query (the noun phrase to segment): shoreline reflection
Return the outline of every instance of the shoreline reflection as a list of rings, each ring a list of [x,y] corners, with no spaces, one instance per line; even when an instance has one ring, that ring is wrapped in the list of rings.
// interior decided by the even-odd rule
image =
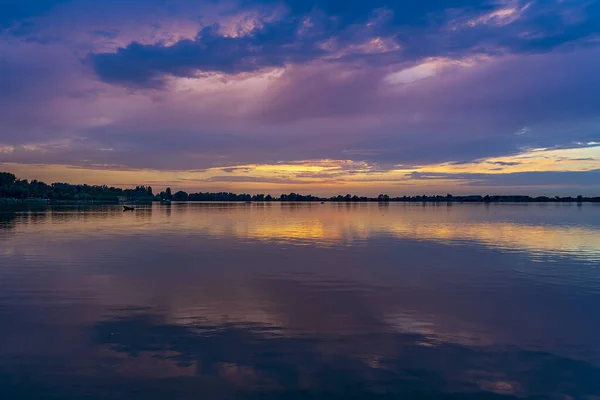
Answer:
[[[65,207],[51,208],[45,213],[0,211],[0,216],[5,222],[0,221],[0,229],[9,229],[22,233],[41,230],[67,236],[78,231],[88,231],[91,225],[97,231],[109,231],[117,236],[154,229],[159,223],[166,234],[181,233],[226,238],[233,236],[241,240],[259,240],[304,245],[332,246],[363,242],[378,236],[391,236],[399,239],[422,240],[454,244],[471,241],[499,250],[528,252],[535,256],[547,254],[582,258],[592,262],[600,262],[600,224],[581,219],[577,224],[565,225],[560,218],[554,223],[546,221],[538,214],[538,220],[512,221],[513,207],[519,209],[519,205],[468,206],[462,205],[397,205],[356,204],[268,203],[250,206],[238,203],[178,203],[167,206],[163,205],[139,206],[134,213],[123,215],[117,206],[103,206],[74,210]],[[571,216],[580,207],[560,205],[556,209],[562,214]],[[528,205],[526,211],[551,212],[546,205]],[[590,213],[600,211],[600,206],[590,205]]]

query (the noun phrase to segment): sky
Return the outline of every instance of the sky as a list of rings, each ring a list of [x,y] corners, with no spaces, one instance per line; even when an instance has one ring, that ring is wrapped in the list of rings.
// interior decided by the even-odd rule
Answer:
[[[11,172],[22,178],[75,183],[106,184],[126,187],[141,184],[191,191],[226,191],[277,194],[287,192],[321,195],[352,193],[363,195],[464,194],[600,195],[600,1],[594,0],[429,0],[230,0],[1,0],[0,5],[0,170]]]

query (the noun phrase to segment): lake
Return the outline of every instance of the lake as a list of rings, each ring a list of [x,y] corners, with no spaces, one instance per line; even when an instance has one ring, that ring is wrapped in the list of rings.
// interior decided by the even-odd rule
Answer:
[[[375,399],[402,398],[437,399],[600,399],[600,204],[477,204],[237,203],[175,203],[140,206],[133,212],[123,212],[120,206],[94,206],[0,207],[0,398],[5,399]]]

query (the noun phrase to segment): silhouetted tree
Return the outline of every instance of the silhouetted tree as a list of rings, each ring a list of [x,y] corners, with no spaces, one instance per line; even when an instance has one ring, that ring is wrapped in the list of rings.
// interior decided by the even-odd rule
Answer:
[[[9,186],[14,184],[16,180],[16,176],[14,174],[10,173],[3,172],[1,173],[0,174],[0,186]]]
[[[177,191],[173,197],[173,199],[176,201],[187,201],[188,199],[188,193],[184,191]]]

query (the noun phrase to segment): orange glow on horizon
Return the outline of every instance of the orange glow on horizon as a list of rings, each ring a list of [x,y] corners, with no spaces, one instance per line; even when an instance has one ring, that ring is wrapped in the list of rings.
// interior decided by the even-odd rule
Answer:
[[[140,185],[150,185],[159,190],[168,186],[177,190],[204,191],[269,192],[274,195],[286,192],[295,192],[325,196],[342,193],[365,194],[373,196],[385,191],[392,195],[453,192],[470,193],[482,190],[498,189],[479,184],[476,188],[466,185],[481,178],[471,178],[468,174],[484,174],[492,175],[528,172],[592,171],[600,168],[600,146],[595,145],[587,147],[570,149],[539,149],[529,150],[513,156],[493,157],[460,164],[450,162],[385,170],[378,169],[376,164],[360,161],[323,159],[271,164],[252,164],[216,167],[200,170],[113,169],[109,166],[34,165],[10,163],[0,164],[0,169],[15,173],[19,178],[40,180],[47,182],[61,182],[129,187]]]

